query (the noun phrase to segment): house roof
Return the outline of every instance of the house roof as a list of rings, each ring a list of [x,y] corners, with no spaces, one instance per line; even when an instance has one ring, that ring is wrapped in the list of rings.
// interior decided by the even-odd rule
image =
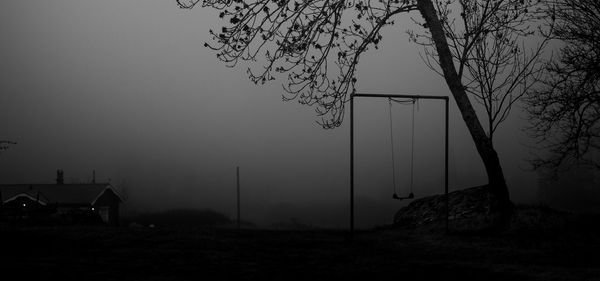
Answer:
[[[111,190],[119,199],[122,203],[123,200],[119,193],[108,183],[99,183],[97,184],[18,184],[0,185],[1,198],[5,202],[10,199],[20,195],[26,195],[31,198],[35,198],[42,202],[47,203],[72,204],[93,204],[106,190]]]
[[[9,198],[4,200],[4,203],[6,203],[10,202],[19,198],[26,198],[32,201],[36,201],[42,205],[47,205],[47,202],[42,198],[35,198],[28,194],[24,194],[22,193]]]

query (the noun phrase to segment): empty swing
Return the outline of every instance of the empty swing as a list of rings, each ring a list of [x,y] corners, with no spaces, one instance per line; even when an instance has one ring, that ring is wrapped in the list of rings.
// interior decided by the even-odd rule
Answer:
[[[415,116],[415,105],[416,99],[412,99],[404,101],[388,98],[389,106],[389,113],[390,135],[391,148],[392,160],[392,172],[393,190],[393,194],[392,198],[397,200],[412,199],[414,198],[413,188],[414,168],[414,138]],[[410,173],[409,194],[406,196],[400,197],[397,193],[396,177],[394,144],[393,129],[392,106],[392,101],[403,104],[412,103],[411,135],[411,146],[410,169]]]

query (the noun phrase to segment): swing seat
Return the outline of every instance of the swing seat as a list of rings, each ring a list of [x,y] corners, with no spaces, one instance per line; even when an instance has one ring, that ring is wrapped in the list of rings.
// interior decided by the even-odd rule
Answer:
[[[399,197],[395,192],[392,197],[394,198],[392,199],[400,200],[409,199],[413,199],[414,197],[414,195],[411,191],[408,196],[404,197]]]

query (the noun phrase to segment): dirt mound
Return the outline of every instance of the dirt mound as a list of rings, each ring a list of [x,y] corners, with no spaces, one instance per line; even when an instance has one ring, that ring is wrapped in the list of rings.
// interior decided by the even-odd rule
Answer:
[[[449,227],[451,232],[470,232],[488,229],[492,223],[492,215],[489,211],[490,201],[487,185],[483,185],[456,191],[449,193]],[[572,213],[558,210],[545,206],[523,205],[515,205],[510,224],[505,230],[506,233],[536,231],[561,230],[568,228],[578,227],[588,231],[588,229],[600,229],[588,226],[590,221],[596,221],[600,215],[576,215]],[[416,200],[399,210],[395,215],[393,227],[398,228],[416,229],[426,231],[430,230],[437,231],[445,228],[446,212],[446,199],[444,195],[435,195]]]
[[[489,210],[488,186],[484,185],[456,191],[449,193],[449,221],[453,229],[460,228],[476,229],[484,227],[490,223]],[[412,227],[428,225],[445,225],[446,213],[446,199],[444,195],[435,195],[416,200],[412,202],[407,206],[402,208],[395,214],[394,221],[394,225],[400,227]]]

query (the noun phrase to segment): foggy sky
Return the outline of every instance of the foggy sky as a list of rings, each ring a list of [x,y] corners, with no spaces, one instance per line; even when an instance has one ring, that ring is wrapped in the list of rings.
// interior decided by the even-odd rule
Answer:
[[[243,218],[258,223],[270,223],[295,217],[306,223],[345,227],[347,221],[349,146],[348,121],[335,130],[325,130],[316,124],[317,116],[312,108],[281,100],[283,77],[267,85],[254,85],[247,77],[245,64],[230,69],[218,61],[214,52],[201,46],[211,39],[207,30],[221,26],[216,12],[208,9],[180,10],[174,1],[144,0],[58,0],[54,1],[3,1],[0,5],[0,138],[19,142],[0,155],[0,183],[52,183],[57,169],[64,169],[66,182],[87,182],[95,169],[98,181],[110,181],[127,195],[128,202],[123,206],[128,213],[177,207],[211,208],[233,217],[235,213],[235,166],[241,169]],[[364,226],[390,223],[395,211],[404,204],[392,199],[390,150],[386,100],[361,99],[356,105],[356,175],[357,225]],[[381,49],[363,54],[357,73],[358,92],[449,95],[443,79],[428,69],[419,57],[420,47],[408,42],[407,29],[416,28],[408,17],[385,31]],[[421,101],[417,115],[415,158],[415,196],[420,197],[443,192],[443,102]],[[524,123],[521,110],[515,110],[498,131],[496,142],[513,200],[517,202],[537,202],[537,174],[527,171],[528,144],[532,143],[521,130]],[[450,103],[450,190],[486,184],[483,167],[455,105]],[[410,106],[395,106],[398,180],[400,193],[407,193],[410,117]]]

